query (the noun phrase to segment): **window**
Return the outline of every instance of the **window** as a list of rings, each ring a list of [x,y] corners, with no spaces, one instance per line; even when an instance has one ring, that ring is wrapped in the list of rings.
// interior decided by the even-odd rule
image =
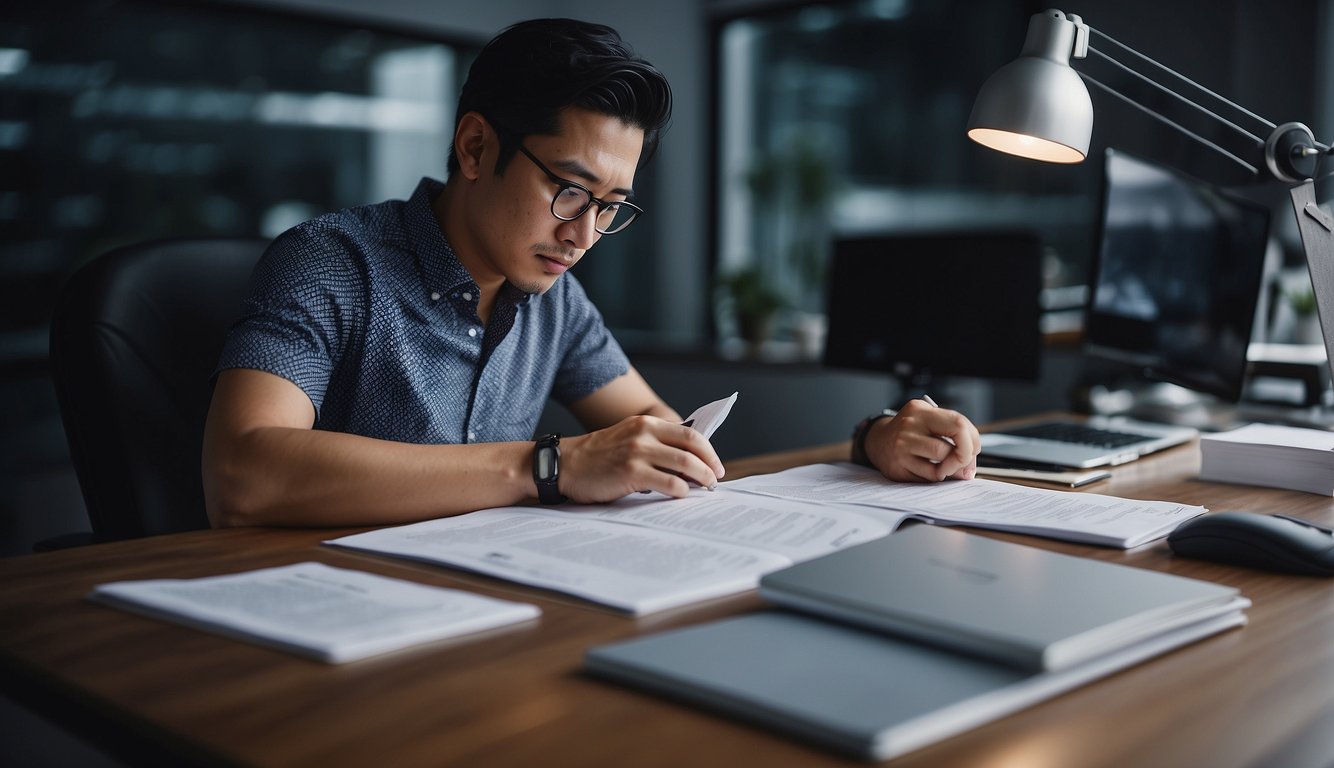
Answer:
[[[340,208],[410,195],[421,175],[443,178],[458,92],[477,41],[453,41],[409,32],[232,6],[95,0],[70,3],[21,3],[8,10],[0,32],[0,200],[0,333],[0,349],[9,361],[45,359],[47,315],[61,281],[77,265],[119,244],[172,235],[275,235],[300,221]]]
[[[844,234],[1010,228],[1039,232],[1045,246],[1044,283],[1050,289],[1068,288],[1071,303],[1081,302],[1094,230],[1096,173],[1010,158],[972,144],[963,133],[978,87],[995,69],[1014,58],[1020,48],[1030,4],[1016,0],[986,3],[897,0],[853,0],[824,4],[812,4],[720,20],[714,27],[718,111],[715,273],[720,279],[749,273],[783,306],[775,333],[794,337],[804,317],[822,313],[829,240]],[[734,295],[720,297],[718,323],[722,336],[739,333]]]

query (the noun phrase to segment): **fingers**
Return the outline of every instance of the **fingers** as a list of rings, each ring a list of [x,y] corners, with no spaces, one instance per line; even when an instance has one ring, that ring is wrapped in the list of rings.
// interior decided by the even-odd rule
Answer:
[[[699,432],[688,426],[658,420],[654,420],[650,425],[659,439],[663,444],[677,448],[684,453],[674,454],[677,459],[684,460],[693,465],[692,472],[685,473],[692,479],[696,479],[701,467],[707,470],[711,483],[699,483],[711,488],[725,473],[725,469],[710,442]],[[663,467],[684,473],[680,466]]]
[[[563,455],[562,493],[574,500],[584,502],[608,501],[636,491],[658,491],[673,497],[682,497],[689,493],[691,483],[704,487],[714,487],[724,472],[721,461],[707,440],[693,429],[650,416],[634,416],[610,427],[569,440],[568,456]]]
[[[974,425],[959,412],[933,406],[921,400],[914,400],[907,403],[895,418],[874,425],[867,441],[867,454],[888,478],[898,480],[940,481],[947,478],[970,479],[976,475],[976,456],[980,451],[980,436]]]

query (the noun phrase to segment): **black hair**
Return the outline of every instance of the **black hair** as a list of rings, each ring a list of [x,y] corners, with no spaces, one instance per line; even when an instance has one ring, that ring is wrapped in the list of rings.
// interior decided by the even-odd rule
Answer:
[[[455,126],[465,114],[476,111],[486,118],[501,139],[496,171],[500,174],[516,153],[521,140],[528,135],[553,135],[558,132],[561,111],[572,106],[617,118],[644,131],[641,165],[655,153],[661,133],[671,119],[672,95],[667,79],[653,66],[633,52],[610,26],[568,19],[536,19],[515,24],[502,31],[485,46],[471,66],[458,103]],[[459,167],[451,141],[447,168],[452,175]]]

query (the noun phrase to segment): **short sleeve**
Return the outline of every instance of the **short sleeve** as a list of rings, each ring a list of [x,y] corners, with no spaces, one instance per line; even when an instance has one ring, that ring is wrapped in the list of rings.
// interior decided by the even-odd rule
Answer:
[[[586,295],[580,284],[566,274],[564,292],[566,324],[563,333],[570,342],[564,353],[553,384],[552,397],[565,406],[595,392],[629,371],[630,365],[628,358],[605,325],[603,318]]]
[[[356,249],[352,239],[333,227],[316,220],[291,229],[273,242],[254,270],[248,295],[243,304],[241,315],[228,334],[217,370],[240,368],[260,370],[288,379],[304,391],[319,412],[328,389],[330,378],[366,314],[366,276],[356,266]]]

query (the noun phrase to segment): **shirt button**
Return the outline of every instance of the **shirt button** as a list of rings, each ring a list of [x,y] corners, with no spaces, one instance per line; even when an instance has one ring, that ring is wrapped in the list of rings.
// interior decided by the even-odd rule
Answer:
[[[431,301],[439,301],[441,294],[433,291],[430,295]]]
[[[469,328],[468,333],[469,337],[475,337],[477,334],[477,330],[474,328]]]
[[[476,436],[475,432],[469,430],[468,434],[468,438],[469,442],[472,442],[476,440]]]
[[[462,294],[462,298],[466,301],[471,301],[473,295],[469,292],[465,292]]]

